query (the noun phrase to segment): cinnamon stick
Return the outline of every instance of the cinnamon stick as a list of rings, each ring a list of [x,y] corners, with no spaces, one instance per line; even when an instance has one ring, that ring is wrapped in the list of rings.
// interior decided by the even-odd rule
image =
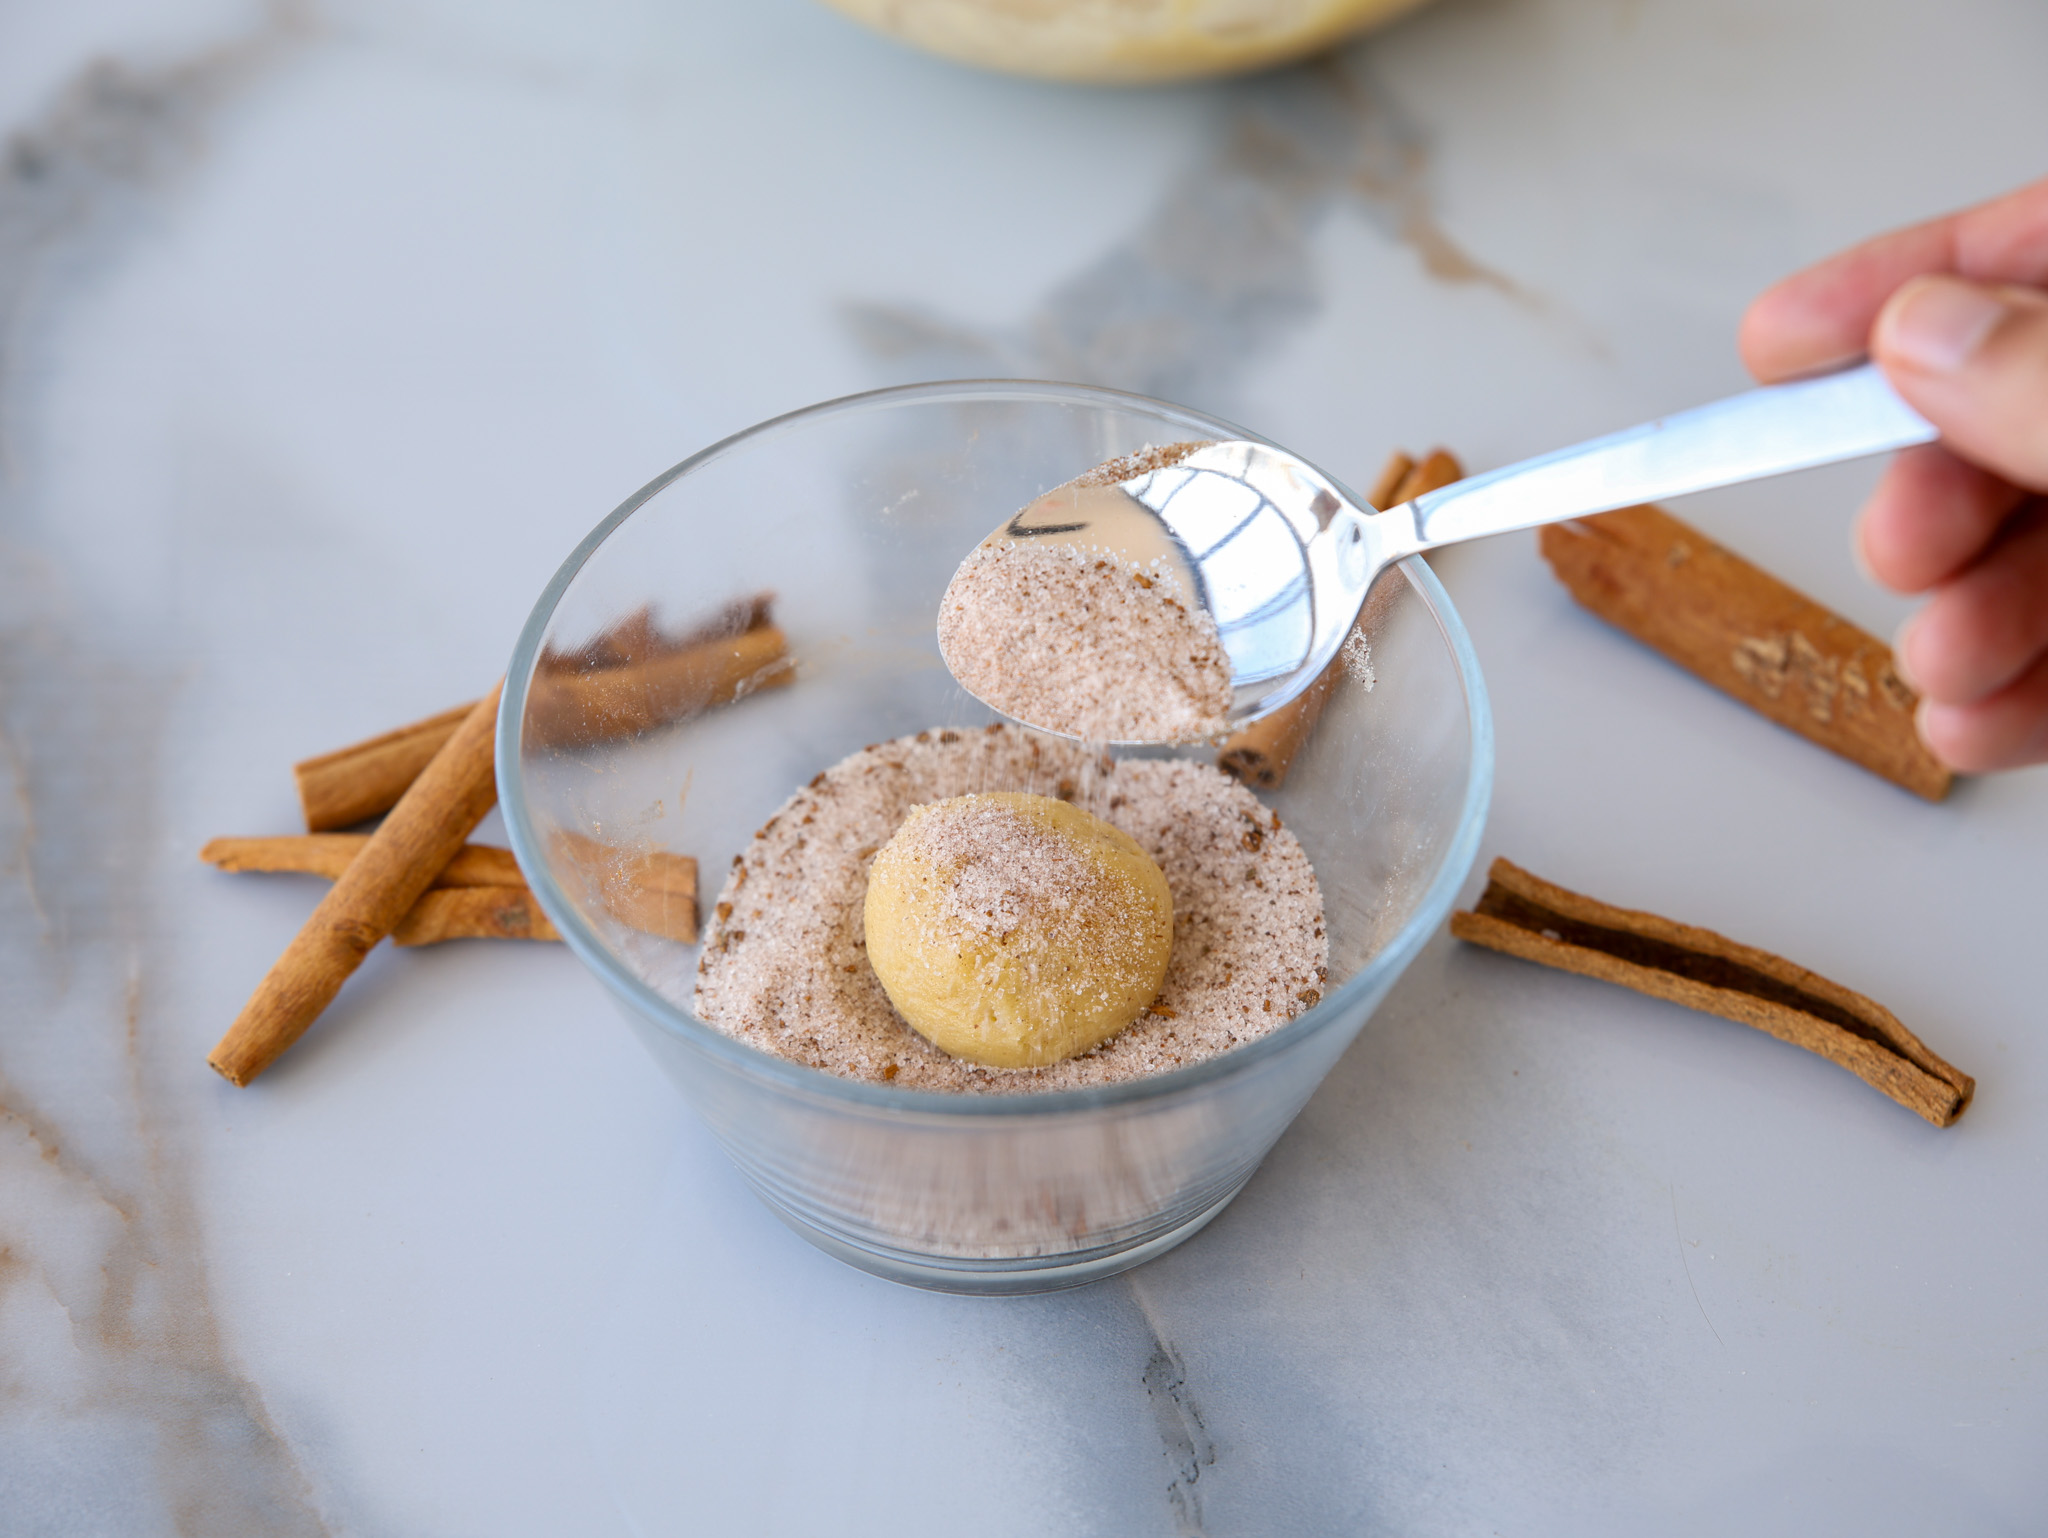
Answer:
[[[398,946],[415,946],[462,938],[561,939],[525,884],[510,849],[466,843],[391,931]],[[205,845],[200,858],[230,872],[280,872],[314,874],[337,879],[370,839],[368,834],[317,834],[266,838],[218,838]]]
[[[362,742],[297,763],[293,769],[307,829],[314,833],[352,826],[388,810],[458,728],[477,702],[470,702]]]
[[[555,942],[561,938],[526,885],[465,886],[433,889],[425,892],[392,930],[393,944],[403,947],[421,946],[462,938],[524,939]]]
[[[377,942],[390,932],[451,859],[496,800],[492,745],[500,689],[495,687],[472,710],[412,784],[317,907],[208,1058],[211,1066],[239,1087],[253,1081],[310,1026]]]
[[[1950,1125],[1968,1108],[1975,1081],[1935,1054],[1882,1005],[1776,955],[1743,945],[1707,930],[1607,904],[1554,885],[1500,858],[1474,911],[1454,914],[1450,929],[1457,938],[1550,966],[1607,981],[1760,1029],[1842,1066],[1938,1127]]]
[[[582,746],[647,730],[766,689],[790,685],[795,675],[784,632],[771,624],[624,666],[587,671],[537,672],[532,685],[524,727],[528,740],[549,746]]]
[[[1390,507],[1409,501],[1463,479],[1465,474],[1461,462],[1446,449],[1440,447],[1433,450],[1404,478],[1389,502]]]
[[[211,840],[200,851],[201,860],[227,872],[307,873],[337,880],[370,841],[371,834],[328,833],[263,837],[224,837]],[[465,843],[434,879],[431,888],[523,886],[525,880],[509,848]]]
[[[1540,553],[1580,604],[1760,714],[1928,800],[1943,800],[1954,776],[1921,742],[1913,720],[1917,697],[1900,678],[1887,645],[1655,506],[1638,506],[1540,529]]]
[[[591,641],[571,652],[548,647],[539,662],[541,672],[592,671],[644,664],[655,659],[767,626],[770,622],[774,592],[763,591],[728,602],[680,631],[666,631],[657,624],[651,602],[613,623]]]
[[[395,945],[414,946],[461,938],[502,938],[556,940],[560,938],[533,897],[509,848],[465,843],[392,931]],[[371,835],[330,833],[275,837],[215,838],[201,850],[201,859],[225,871],[308,873],[337,879],[368,842]],[[454,891],[477,896],[451,897]]]
[[[1295,758],[1313,731],[1343,669],[1341,656],[1293,700],[1247,726],[1226,740],[1218,752],[1217,766],[1245,784],[1258,789],[1277,789],[1283,784]]]
[[[1396,450],[1387,459],[1367,496],[1367,501],[1374,510],[1383,511],[1398,504],[1400,490],[1416,467],[1416,463],[1405,451]]]
[[[1341,655],[1299,696],[1227,739],[1218,753],[1217,766],[1253,788],[1276,789],[1283,784],[1294,759],[1308,739],[1328,701],[1344,663]],[[1461,464],[1448,451],[1438,448],[1419,464],[1398,450],[1387,462],[1367,499],[1375,509],[1383,510],[1464,478]],[[1358,625],[1367,630],[1378,617],[1370,595]]]
[[[769,628],[774,594],[762,591],[733,601],[679,632],[665,632],[655,623],[651,604],[626,615],[576,651],[545,651],[537,672],[551,680],[546,688],[536,679],[535,696],[552,695],[556,729],[567,728],[576,741],[590,741],[653,724],[664,704],[675,708],[678,677],[683,681],[679,714],[737,697],[750,689],[788,683],[794,675],[771,666],[786,648],[778,630],[773,642],[756,641],[741,649],[743,656],[720,663],[719,643]],[[389,810],[473,707],[466,704],[293,766],[308,832],[348,828]],[[655,701],[638,712],[601,709],[586,720],[576,707],[596,677],[613,674],[597,692],[601,701],[631,697],[638,669],[654,668]],[[718,674],[736,668],[742,676],[719,687]],[[705,647],[712,651],[711,659],[686,660]],[[687,681],[694,676],[703,679],[693,692]]]
[[[455,938],[560,938],[532,895],[509,848],[465,843],[393,931],[395,944],[414,945]],[[559,834],[572,848],[578,869],[606,911],[633,928],[694,944],[698,933],[696,858],[662,851],[624,849],[574,834]],[[337,879],[370,842],[371,834],[319,834],[266,837],[216,837],[201,850],[201,859],[225,871],[307,873]],[[483,891],[487,897],[443,902],[435,894],[452,890]]]

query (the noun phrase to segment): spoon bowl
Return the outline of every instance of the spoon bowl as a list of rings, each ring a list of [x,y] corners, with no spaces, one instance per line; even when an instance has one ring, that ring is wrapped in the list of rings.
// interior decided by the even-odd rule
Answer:
[[[1296,695],[1313,676],[1314,658],[1334,655],[1358,609],[1363,589],[1352,599],[1342,572],[1321,570],[1348,552],[1354,566],[1364,559],[1362,541],[1371,537],[1370,509],[1354,502],[1338,485],[1299,458],[1260,442],[1232,440],[1168,447],[1144,458],[1160,462],[1118,481],[1084,476],[1036,499],[983,542],[984,547],[1044,543],[1069,544],[1105,554],[1134,569],[1166,567],[1214,622],[1231,670],[1232,701],[1225,719],[1230,728],[1255,719]],[[1324,536],[1346,512],[1359,537],[1340,543]],[[1060,723],[1029,721],[1036,728],[1067,736]]]

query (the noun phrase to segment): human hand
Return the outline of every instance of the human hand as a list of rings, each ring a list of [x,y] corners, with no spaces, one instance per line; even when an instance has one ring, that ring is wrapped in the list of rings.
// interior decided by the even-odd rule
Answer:
[[[1754,375],[1767,382],[1871,356],[1903,398],[1940,430],[1940,442],[1900,453],[1887,468],[1857,524],[1858,547],[1871,574],[1895,591],[1930,595],[1893,644],[1899,670],[1923,696],[1917,724],[1931,751],[1955,769],[1980,772],[2048,761],[2048,291],[2048,178],[1986,204],[1873,239],[1781,281],[1754,301],[1740,327],[1741,354]]]

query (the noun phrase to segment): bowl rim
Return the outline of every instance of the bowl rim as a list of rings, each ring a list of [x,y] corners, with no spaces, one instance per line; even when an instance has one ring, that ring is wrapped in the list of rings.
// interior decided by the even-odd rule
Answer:
[[[1472,759],[1456,826],[1424,895],[1407,922],[1358,972],[1300,1015],[1266,1035],[1187,1067],[1110,1084],[1066,1090],[968,1094],[894,1087],[841,1077],[753,1047],[699,1020],[631,972],[586,922],[553,878],[531,821],[519,759],[519,728],[542,639],[561,599],[591,557],[628,518],[677,479],[746,445],[795,430],[813,419],[912,404],[981,400],[1134,408],[1211,437],[1247,439],[1279,448],[1272,440],[1208,413],[1109,387],[1038,380],[979,378],[911,383],[845,395],[783,413],[723,438],[678,462],[630,495],[579,542],[545,586],[518,637],[508,665],[495,733],[496,774],[503,816],[515,856],[540,905],[572,951],[622,1003],[698,1050],[801,1096],[909,1114],[981,1117],[1072,1113],[1176,1095],[1248,1069],[1343,1020],[1355,1002],[1391,980],[1444,920],[1475,859],[1490,803],[1494,765],[1494,735],[1488,693],[1469,634],[1438,577],[1418,555],[1397,565],[1423,601],[1450,651],[1465,698]],[[1317,467],[1348,499],[1366,505],[1342,480]]]

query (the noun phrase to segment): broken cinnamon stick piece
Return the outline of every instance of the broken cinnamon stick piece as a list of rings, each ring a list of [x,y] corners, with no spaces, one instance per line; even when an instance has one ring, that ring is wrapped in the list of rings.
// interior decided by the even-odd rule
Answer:
[[[1295,757],[1304,746],[1327,703],[1344,663],[1341,654],[1302,694],[1227,739],[1218,752],[1217,766],[1254,789],[1277,789],[1283,784]],[[1402,451],[1392,455],[1375,482],[1369,500],[1375,509],[1383,510],[1463,478],[1463,469],[1455,457],[1439,447],[1419,465]],[[1369,630],[1375,616],[1370,595],[1358,626]]]
[[[393,944],[403,947],[427,945],[462,938],[526,939],[555,942],[561,938],[526,885],[467,886],[433,889],[423,894],[392,931]]]
[[[475,705],[471,702],[350,746],[299,762],[293,769],[308,831],[316,833],[352,826],[388,810],[456,730]]]
[[[337,880],[370,840],[370,834],[327,833],[265,837],[224,837],[211,840],[199,853],[202,860],[224,871],[306,873]],[[465,843],[433,881],[432,888],[524,886],[524,878],[509,848]]]
[[[1842,1066],[1938,1127],[1951,1125],[1971,1103],[1975,1081],[1932,1052],[1883,1006],[1783,958],[1653,914],[1618,908],[1549,883],[1503,859],[1496,859],[1475,911],[1454,913],[1450,929],[1457,938],[1536,962],[1610,982],[1754,1027]]]
[[[1954,776],[1921,742],[1913,720],[1917,697],[1900,678],[1887,645],[1655,506],[1637,506],[1539,529],[1539,550],[1578,603],[1769,719],[1933,802],[1945,798]]]
[[[246,1086],[304,1033],[380,939],[384,938],[433,882],[496,800],[492,744],[500,689],[496,687],[472,710],[411,785],[317,907],[208,1058],[210,1065],[237,1086]]]
[[[581,878],[586,896],[620,922],[641,931],[693,945],[698,939],[699,925],[697,860],[692,856],[612,844],[565,830],[553,835],[555,851],[574,877]]]

